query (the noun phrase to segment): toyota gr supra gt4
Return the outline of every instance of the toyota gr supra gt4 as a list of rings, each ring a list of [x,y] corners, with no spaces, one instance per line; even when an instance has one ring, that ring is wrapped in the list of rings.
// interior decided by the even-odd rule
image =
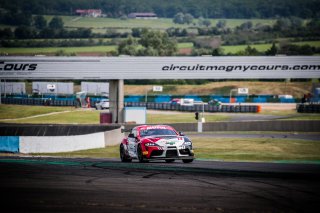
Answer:
[[[194,154],[191,140],[181,132],[177,132],[175,129],[170,126],[166,125],[142,125],[136,127],[132,129],[130,133],[127,137],[123,139],[120,145],[120,157],[122,162],[130,162],[134,159],[138,159],[140,163],[141,162],[147,162],[150,160],[164,160],[167,162],[172,162],[176,160],[181,160],[185,163],[189,163],[193,161],[194,157]]]

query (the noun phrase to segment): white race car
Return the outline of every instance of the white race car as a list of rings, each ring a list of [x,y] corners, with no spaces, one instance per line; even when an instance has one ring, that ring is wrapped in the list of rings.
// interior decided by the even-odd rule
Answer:
[[[120,145],[120,157],[122,162],[130,162],[134,159],[138,159],[140,163],[141,162],[146,162],[150,160],[164,160],[167,162],[172,162],[176,160],[181,160],[185,163],[191,163],[194,159],[194,154],[191,140],[183,134],[179,132],[179,134],[173,127],[166,125],[141,125],[133,128],[128,136],[122,140],[122,142]]]

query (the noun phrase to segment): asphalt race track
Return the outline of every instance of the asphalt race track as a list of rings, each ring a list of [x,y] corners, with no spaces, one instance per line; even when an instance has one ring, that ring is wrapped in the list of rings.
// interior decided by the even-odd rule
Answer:
[[[15,157],[9,157],[1,156],[0,161],[0,172],[1,212],[163,212],[177,212],[182,213],[195,212],[318,212],[320,205],[320,164],[289,164],[267,163],[238,163],[211,161],[201,161],[197,160],[190,164],[185,164],[178,162],[168,164],[160,162],[140,163],[136,162],[128,163],[122,163],[117,159],[95,159]]]

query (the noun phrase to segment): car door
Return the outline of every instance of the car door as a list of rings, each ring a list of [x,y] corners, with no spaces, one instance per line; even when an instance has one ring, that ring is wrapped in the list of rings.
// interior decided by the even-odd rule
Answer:
[[[129,135],[128,138],[128,151],[130,156],[133,157],[137,157],[136,149],[137,141],[137,132],[134,128]]]

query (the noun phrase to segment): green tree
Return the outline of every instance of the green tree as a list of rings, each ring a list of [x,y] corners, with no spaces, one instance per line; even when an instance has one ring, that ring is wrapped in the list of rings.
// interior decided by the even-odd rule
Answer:
[[[34,19],[34,25],[36,28],[41,30],[42,29],[46,28],[47,26],[47,22],[45,18],[43,16],[39,15],[37,16],[35,16]]]
[[[205,19],[204,21],[203,19],[203,25],[206,25],[204,26],[209,27],[211,25],[211,21],[209,19]]]
[[[21,27],[17,27],[14,32],[16,38],[21,39],[25,39],[34,38],[36,33],[31,27],[23,26],[19,26]]]
[[[174,23],[179,24],[184,24],[184,14],[180,12],[181,13],[178,13],[174,16],[173,21]]]
[[[131,36],[130,35],[127,39],[122,41],[118,46],[118,53],[121,55],[130,55],[132,56],[137,55],[138,51],[138,43],[136,39],[135,39]]]
[[[176,41],[170,39],[167,33],[165,32],[144,30],[141,35],[141,37],[140,44],[147,49],[151,47],[155,50],[157,50],[157,55],[162,56],[170,56],[174,55],[177,51],[177,45]]]
[[[12,28],[5,28],[1,30],[0,28],[0,38],[6,39],[10,39],[13,38],[14,35],[11,29]]]
[[[192,23],[194,18],[191,14],[187,13],[188,14],[185,14],[183,18],[183,22],[187,24],[191,24]]]
[[[227,23],[227,21],[225,20],[219,20],[216,25],[217,28],[225,28]]]
[[[53,17],[51,21],[49,23],[49,27],[53,29],[61,29],[65,26],[64,25],[63,21],[61,17],[56,16],[54,17]]]
[[[266,51],[266,55],[270,56],[274,56],[278,53],[278,49],[275,43],[273,43],[271,47],[271,48]]]
[[[257,49],[256,48],[252,48],[252,47],[248,45],[246,49],[245,50],[245,54],[251,56],[259,55],[259,53]]]

